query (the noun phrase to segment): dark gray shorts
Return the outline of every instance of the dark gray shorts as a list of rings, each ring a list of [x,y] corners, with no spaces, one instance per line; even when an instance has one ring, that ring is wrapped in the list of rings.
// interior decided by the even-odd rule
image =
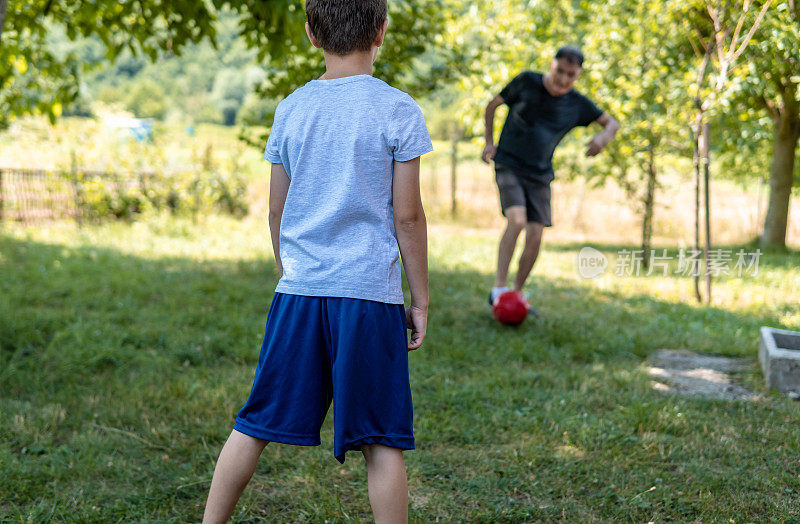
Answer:
[[[523,171],[507,166],[495,163],[496,181],[500,197],[501,209],[504,215],[507,208],[511,206],[522,206],[526,207],[527,222],[534,222],[542,224],[547,227],[551,227],[551,193],[549,181],[545,182],[526,176]]]

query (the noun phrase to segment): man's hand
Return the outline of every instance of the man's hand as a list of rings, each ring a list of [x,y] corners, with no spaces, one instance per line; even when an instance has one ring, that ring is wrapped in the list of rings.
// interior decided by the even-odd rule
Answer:
[[[487,143],[483,150],[481,158],[484,162],[488,164],[492,160],[493,160],[496,153],[496,146],[490,143]]]
[[[607,144],[607,142],[600,135],[596,135],[587,145],[586,156],[591,157],[595,156],[601,152]]]
[[[408,344],[408,351],[417,350],[421,346],[426,335],[427,323],[427,310],[413,305],[406,309],[406,317],[408,329],[411,329],[411,334]]]
[[[620,127],[619,122],[607,113],[604,113],[595,121],[605,129],[595,136],[587,145],[586,157],[591,157],[595,156],[601,152],[611,141],[613,139]]]

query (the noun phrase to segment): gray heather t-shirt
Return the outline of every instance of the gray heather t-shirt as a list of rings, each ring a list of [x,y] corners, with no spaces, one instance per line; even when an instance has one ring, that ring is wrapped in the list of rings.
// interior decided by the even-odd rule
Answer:
[[[272,163],[282,163],[290,179],[280,230],[280,254],[284,272],[276,288],[276,292],[312,296],[357,298],[396,304],[403,304],[399,252],[393,220],[392,193],[393,161],[408,161],[433,150],[422,112],[411,96],[369,75],[363,74],[327,80],[312,80],[292,93],[278,105],[264,157]]]

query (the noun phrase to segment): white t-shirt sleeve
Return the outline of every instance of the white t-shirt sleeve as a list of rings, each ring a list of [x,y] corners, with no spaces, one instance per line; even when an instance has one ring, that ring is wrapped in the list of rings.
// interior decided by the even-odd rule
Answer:
[[[284,121],[280,110],[281,108],[280,103],[275,112],[272,126],[270,130],[264,156],[265,159],[272,163],[284,163],[284,161],[281,157],[280,153],[282,148]]]
[[[434,150],[423,114],[419,106],[411,96],[405,95],[395,104],[389,124],[388,145],[395,161],[408,161]]]

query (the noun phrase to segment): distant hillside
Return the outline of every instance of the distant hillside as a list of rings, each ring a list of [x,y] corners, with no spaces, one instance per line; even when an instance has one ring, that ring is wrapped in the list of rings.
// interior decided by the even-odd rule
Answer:
[[[166,54],[153,63],[147,58],[126,52],[113,64],[109,65],[105,57],[103,45],[96,39],[86,39],[71,43],[62,31],[53,30],[51,41],[52,49],[59,53],[75,53],[87,68],[80,91],[80,98],[65,110],[65,114],[91,116],[94,102],[120,105],[139,117],[152,117],[157,119],[215,123],[233,125],[243,120],[262,121],[276,102],[257,98],[252,88],[264,79],[267,73],[256,61],[255,51],[247,48],[238,34],[236,15],[228,14],[222,16],[217,25],[218,45],[217,50],[206,41],[197,45],[188,45],[180,55]]]

